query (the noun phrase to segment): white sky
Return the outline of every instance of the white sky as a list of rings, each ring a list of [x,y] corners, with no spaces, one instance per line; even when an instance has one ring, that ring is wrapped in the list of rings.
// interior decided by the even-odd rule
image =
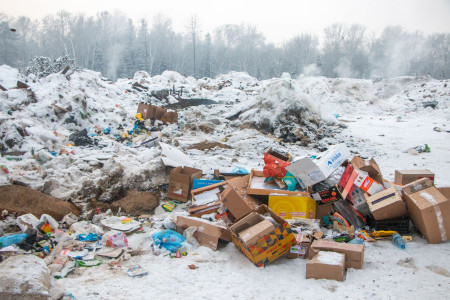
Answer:
[[[16,17],[22,15],[35,19],[39,19],[49,14],[54,14],[61,10],[89,15],[106,10],[110,11],[119,10],[136,21],[145,17],[150,23],[153,16],[159,12],[173,20],[173,29],[178,32],[184,32],[190,16],[194,14],[198,16],[203,33],[210,32],[216,27],[225,24],[238,24],[245,22],[255,25],[266,36],[267,40],[278,43],[288,39],[300,33],[316,33],[321,35],[325,27],[339,21],[348,24],[357,23],[366,25],[369,31],[373,31],[378,35],[386,25],[400,25],[409,31],[419,31],[427,34],[437,32],[450,32],[450,0],[287,0],[283,1],[251,0],[227,0],[223,1],[205,0],[159,0],[155,1],[131,0],[126,1],[120,0],[30,0],[12,1],[2,0],[0,12]]]

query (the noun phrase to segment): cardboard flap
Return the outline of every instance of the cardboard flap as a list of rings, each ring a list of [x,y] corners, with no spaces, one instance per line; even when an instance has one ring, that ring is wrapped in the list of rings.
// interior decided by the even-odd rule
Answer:
[[[193,226],[197,227],[197,231],[194,233],[194,237],[198,240],[199,243],[206,246],[210,246],[216,244],[218,239],[221,239],[230,242],[231,238],[230,234],[226,228],[218,225],[212,224],[204,220],[197,218],[186,217],[178,216],[176,221],[177,231],[182,234],[184,230],[188,228]],[[212,249],[217,249],[217,245]],[[214,243],[210,243],[211,240]]]
[[[383,183],[383,179],[381,171],[378,165],[372,157],[368,162],[360,157],[359,156],[355,156],[351,161],[351,163],[355,168],[359,169],[368,173],[369,177],[373,178],[376,181],[382,184]]]
[[[407,195],[409,195],[425,189],[434,186],[429,178],[422,178],[404,186],[402,189],[402,192]]]

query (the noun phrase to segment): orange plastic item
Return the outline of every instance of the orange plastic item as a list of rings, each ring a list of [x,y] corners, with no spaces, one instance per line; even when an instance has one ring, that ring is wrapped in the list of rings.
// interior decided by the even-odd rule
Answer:
[[[50,224],[46,223],[47,224],[44,224],[41,228],[42,231],[46,233],[48,233],[52,231],[52,228]]]

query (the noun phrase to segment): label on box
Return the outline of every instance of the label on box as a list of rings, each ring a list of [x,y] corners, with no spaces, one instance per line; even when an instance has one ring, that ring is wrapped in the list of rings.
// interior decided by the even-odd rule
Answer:
[[[354,182],[354,184],[370,195],[372,195],[385,189],[385,187],[368,176],[364,174],[366,172],[359,172]]]
[[[318,182],[322,181],[326,179],[323,173],[318,169],[316,169],[309,173],[308,172],[308,176],[312,182]]]
[[[320,202],[323,204],[336,201],[343,199],[341,195],[336,187],[331,187],[331,188],[311,194],[312,198],[316,201]]]

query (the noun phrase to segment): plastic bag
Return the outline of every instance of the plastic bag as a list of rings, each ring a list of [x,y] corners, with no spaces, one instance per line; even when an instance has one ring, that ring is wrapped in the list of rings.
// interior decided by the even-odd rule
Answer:
[[[128,247],[128,241],[126,236],[123,232],[110,231],[104,235],[103,240],[106,241],[106,246],[115,248],[118,247]]]
[[[266,153],[264,155],[264,161],[265,165],[263,169],[263,173],[266,178],[268,177],[272,177],[281,178],[285,176],[287,172],[285,168],[291,164],[290,162],[287,162],[273,156]]]
[[[173,253],[177,251],[176,250],[182,246],[182,243],[186,241],[186,238],[182,235],[174,231],[170,230],[164,230],[153,234],[152,238],[156,246],[160,247],[159,248],[163,247]]]

